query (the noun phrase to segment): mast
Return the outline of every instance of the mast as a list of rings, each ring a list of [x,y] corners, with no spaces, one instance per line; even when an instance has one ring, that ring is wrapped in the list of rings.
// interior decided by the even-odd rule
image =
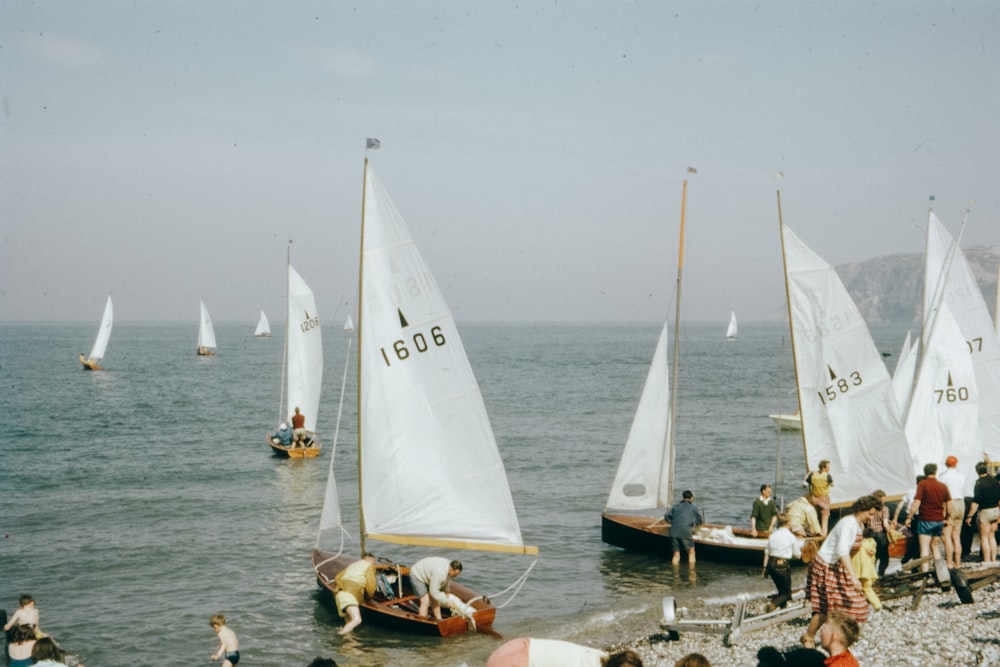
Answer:
[[[667,490],[668,506],[672,506],[674,490],[677,408],[679,349],[679,330],[684,242],[687,178],[683,182],[680,224],[680,236],[678,256],[678,267],[676,289],[675,321],[673,346],[671,402],[670,411],[670,429],[667,455],[669,462],[668,486]],[[689,166],[688,171],[694,174],[694,169]]]
[[[281,423],[285,415],[285,403],[286,375],[288,356],[288,349],[291,320],[289,309],[289,302],[290,280],[289,276],[290,260],[290,247],[292,242],[290,239],[286,251],[286,328],[283,345],[284,346],[280,393],[279,400],[279,408],[278,423]]]
[[[799,393],[799,387],[797,363],[797,358],[795,350],[795,339],[789,286],[783,222],[780,195],[780,190],[777,190],[777,203],[779,223],[779,234],[781,241],[783,268],[786,291],[786,301],[788,313],[794,372],[796,380],[796,394],[798,401],[800,418],[802,422],[801,432],[805,459],[806,469],[811,470],[808,455],[808,446],[807,448],[804,408],[802,399]]]
[[[366,155],[364,162],[360,238],[358,291],[357,334],[358,343],[357,350],[358,355],[356,384],[357,396],[357,459],[359,526],[361,554],[365,553],[366,534],[363,499],[362,450],[362,389],[363,339],[362,331],[363,323],[363,288],[365,236],[365,214],[368,159]]]

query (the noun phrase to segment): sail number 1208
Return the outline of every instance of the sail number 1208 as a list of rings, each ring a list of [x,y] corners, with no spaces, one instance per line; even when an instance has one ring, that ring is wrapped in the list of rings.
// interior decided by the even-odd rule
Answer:
[[[406,360],[411,354],[411,347],[419,353],[427,352],[432,344],[437,347],[445,346],[446,339],[440,327],[436,326],[431,328],[428,336],[421,332],[414,333],[410,341],[403,339],[396,340],[388,351],[385,347],[379,349],[387,366],[391,366],[391,358],[400,361]]]

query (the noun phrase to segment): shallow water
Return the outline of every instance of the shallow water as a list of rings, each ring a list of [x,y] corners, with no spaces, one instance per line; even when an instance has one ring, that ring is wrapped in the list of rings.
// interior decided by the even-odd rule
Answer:
[[[210,358],[195,356],[196,325],[115,325],[103,372],[82,372],[76,359],[91,343],[96,325],[0,325],[0,453],[4,459],[0,475],[0,603],[11,614],[22,591],[36,596],[44,628],[89,666],[127,666],[143,655],[168,666],[205,662],[216,644],[207,618],[222,611],[241,640],[242,665],[304,665],[317,655],[333,657],[342,665],[482,665],[499,640],[479,633],[445,640],[390,633],[366,624],[347,640],[336,634],[341,622],[316,587],[310,564],[331,452],[347,342],[339,327],[325,327],[326,368],[319,429],[325,450],[317,460],[291,461],[273,457],[262,438],[277,425],[283,327],[276,323],[272,339],[254,339],[253,324],[216,324],[219,354]],[[659,325],[459,325],[491,417],[526,542],[540,546],[540,556],[524,587],[499,612],[494,630],[506,637],[529,635],[567,639],[599,646],[657,631],[662,596],[672,595],[689,608],[772,589],[757,570],[699,562],[695,575],[656,556],[631,554],[600,542],[600,516],[656,342]],[[796,498],[804,468],[801,440],[791,433],[778,436],[766,414],[795,409],[788,329],[778,324],[741,324],[740,339],[727,342],[724,323],[683,327],[678,428],[677,488],[692,488],[709,521],[745,524],[760,483],[774,481],[779,444],[784,478],[777,495]],[[354,372],[350,371],[335,465],[344,519],[356,542],[357,523]],[[490,596],[504,589],[532,564],[532,558],[462,553],[464,583]],[[895,353],[906,328],[885,326],[872,330],[881,349]],[[372,543],[380,555],[408,564],[430,552]]]

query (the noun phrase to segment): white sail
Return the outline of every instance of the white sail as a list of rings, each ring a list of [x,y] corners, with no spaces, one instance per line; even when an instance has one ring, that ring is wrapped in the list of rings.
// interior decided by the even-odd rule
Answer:
[[[334,464],[347,377],[350,361],[350,349],[353,338],[354,326],[352,318],[348,316],[345,322],[344,331],[349,333],[347,352],[345,356],[345,364],[336,427],[330,461],[326,489],[321,514],[317,547],[323,540],[324,536],[329,534],[329,531],[336,529],[342,534],[346,534],[346,530],[343,525],[338,492],[334,472]]]
[[[364,532],[371,539],[393,542],[523,552],[523,543],[507,479],[482,398],[452,316],[400,213],[366,164],[362,240],[362,264],[359,329],[361,501]]]
[[[738,332],[738,328],[737,319],[734,311],[731,311],[731,315],[726,334],[727,339],[733,339],[737,338]]]
[[[255,337],[271,337],[271,332],[269,322],[263,310],[260,313],[260,318],[254,333]]]
[[[102,360],[104,356],[110,337],[113,323],[113,308],[110,294],[107,299],[100,326],[89,356],[91,360],[98,361]]]
[[[200,317],[197,347],[212,350],[216,348],[216,340],[211,318],[207,309],[203,301],[200,301]]]
[[[286,415],[290,418],[297,406],[305,417],[305,429],[315,433],[320,399],[323,370],[322,335],[319,318],[313,292],[289,263],[288,268],[288,290],[286,328],[286,360],[287,368]]]
[[[911,332],[908,331],[903,343],[892,378],[898,413],[904,417],[908,405],[915,377],[917,357],[919,346],[911,342]]]
[[[1000,458],[1000,343],[995,334],[994,327],[984,296],[968,263],[957,242],[952,238],[932,210],[928,220],[924,299],[924,331],[934,330],[928,324],[934,314],[934,305],[939,302],[946,304],[965,342],[965,352],[971,356],[979,398],[980,439],[983,447],[976,459],[985,451],[992,458]]]
[[[667,322],[662,328],[638,406],[607,502],[607,509],[622,510],[662,509],[669,505],[669,471],[672,465],[668,443],[670,428],[670,406],[669,370],[667,359]]]
[[[786,226],[781,225],[796,375],[807,466],[813,467],[822,459],[830,460],[835,483],[831,491],[832,502],[847,502],[881,488],[891,495],[903,493],[913,486],[912,461],[898,412],[891,378],[862,317],[833,268],[810,249]]]
[[[922,474],[923,465],[936,462],[941,467],[948,455],[955,455],[966,469],[982,457],[982,452],[979,423],[979,400],[972,360],[964,337],[946,302],[938,306],[923,349],[920,365],[906,417],[905,428],[913,456],[914,474]],[[967,495],[971,495],[975,476],[966,473]]]

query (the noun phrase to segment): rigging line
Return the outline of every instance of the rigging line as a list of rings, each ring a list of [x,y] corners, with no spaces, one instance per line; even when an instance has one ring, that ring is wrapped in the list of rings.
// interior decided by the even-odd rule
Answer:
[[[520,591],[527,579],[531,571],[537,563],[539,559],[535,559],[523,574],[510,586],[502,591],[490,597],[493,598],[497,598],[502,596],[512,589],[516,587],[516,590],[513,592],[508,600],[502,604],[494,605],[497,609],[501,609],[511,603]]]

